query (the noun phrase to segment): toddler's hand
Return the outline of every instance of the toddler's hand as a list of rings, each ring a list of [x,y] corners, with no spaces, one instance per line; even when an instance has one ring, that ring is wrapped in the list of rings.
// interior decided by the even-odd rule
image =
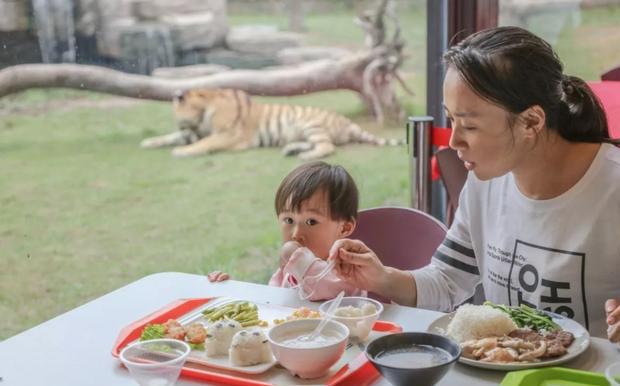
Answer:
[[[221,282],[230,279],[230,275],[224,272],[220,271],[213,271],[207,275],[208,280],[211,282]]]
[[[287,241],[287,242],[283,244],[280,250],[280,268],[284,268],[288,262],[294,251],[301,247],[301,246],[298,242],[292,241]]]
[[[608,339],[612,342],[620,342],[620,300],[616,299],[608,299],[605,303],[605,309],[607,318],[608,330],[607,329]]]

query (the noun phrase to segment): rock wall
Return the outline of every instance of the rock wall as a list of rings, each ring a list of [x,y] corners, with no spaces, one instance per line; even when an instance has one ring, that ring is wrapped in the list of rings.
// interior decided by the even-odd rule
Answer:
[[[15,31],[25,31],[29,28],[28,13],[28,3],[22,0],[0,0],[0,31],[6,32]]]
[[[96,6],[91,8],[98,25],[96,36],[98,52],[103,56],[123,62],[129,71],[149,74],[154,68],[173,66],[180,64],[189,64],[200,63],[204,55],[195,52],[223,45],[228,31],[226,0],[95,0]]]

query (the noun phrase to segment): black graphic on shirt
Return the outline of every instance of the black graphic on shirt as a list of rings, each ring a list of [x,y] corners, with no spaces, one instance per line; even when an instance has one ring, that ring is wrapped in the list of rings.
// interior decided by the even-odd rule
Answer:
[[[507,286],[509,305],[516,306],[523,304],[553,312],[572,318],[589,328],[584,280],[585,258],[584,253],[554,249],[528,243],[520,240],[516,240],[509,273]]]

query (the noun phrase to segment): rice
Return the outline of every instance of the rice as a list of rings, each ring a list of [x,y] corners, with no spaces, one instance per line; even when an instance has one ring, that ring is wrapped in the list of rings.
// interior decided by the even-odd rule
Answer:
[[[249,366],[269,362],[273,358],[269,342],[262,330],[258,328],[253,328],[255,329],[238,331],[233,337],[229,352],[229,357],[231,365],[236,366]]]
[[[503,336],[518,328],[511,318],[505,313],[489,306],[481,305],[464,304],[458,308],[453,318],[447,328],[447,334],[456,340],[460,343],[474,339],[479,339],[492,336]]]
[[[221,355],[228,355],[233,337],[237,332],[242,330],[240,323],[235,320],[229,319],[224,319],[211,324],[207,329],[207,335],[205,343],[206,355],[210,357]]]

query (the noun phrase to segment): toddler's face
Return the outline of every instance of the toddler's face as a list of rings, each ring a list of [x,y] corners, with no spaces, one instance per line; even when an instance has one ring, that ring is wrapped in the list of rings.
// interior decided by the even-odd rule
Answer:
[[[324,193],[319,191],[314,194],[307,200],[302,203],[298,212],[293,212],[289,207],[278,215],[282,236],[283,242],[294,241],[309,249],[319,258],[324,259],[328,258],[329,250],[334,242],[339,239],[344,238],[351,234],[355,225],[355,221],[343,220],[334,220],[330,217],[327,197]]]

